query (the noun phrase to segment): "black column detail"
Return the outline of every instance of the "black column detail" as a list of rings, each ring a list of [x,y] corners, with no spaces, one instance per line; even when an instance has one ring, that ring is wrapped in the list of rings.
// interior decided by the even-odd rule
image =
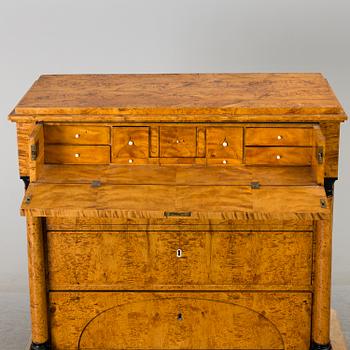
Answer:
[[[50,348],[49,342],[47,342],[40,344],[32,343],[30,350],[49,350]]]
[[[25,190],[28,188],[30,181],[30,177],[28,176],[20,176],[20,179],[24,182]]]
[[[324,180],[324,186],[327,197],[332,197],[334,193],[334,185],[335,181],[339,178],[335,177],[325,177]]]
[[[332,348],[331,343],[325,344],[320,344],[313,342],[311,345],[310,350],[332,350]]]

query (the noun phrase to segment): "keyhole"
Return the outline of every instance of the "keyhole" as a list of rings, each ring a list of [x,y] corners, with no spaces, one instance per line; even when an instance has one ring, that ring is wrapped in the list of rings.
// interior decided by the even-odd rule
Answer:
[[[183,319],[182,313],[178,313],[177,318],[177,320],[182,321]]]
[[[182,251],[179,247],[179,249],[177,249],[176,255],[178,258],[182,257]]]

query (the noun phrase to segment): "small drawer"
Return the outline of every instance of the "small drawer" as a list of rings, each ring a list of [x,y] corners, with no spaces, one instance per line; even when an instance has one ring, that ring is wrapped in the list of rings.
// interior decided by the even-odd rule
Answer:
[[[174,127],[160,127],[160,156],[163,157],[173,158],[190,157],[196,157],[196,127]]]
[[[52,144],[77,144],[81,145],[85,144],[89,145],[110,144],[110,128],[108,127],[93,126],[77,125],[44,125],[44,135],[45,143]]]
[[[45,145],[45,163],[58,164],[110,164],[110,146],[82,146],[60,145]]]
[[[251,146],[312,146],[312,129],[306,128],[246,128],[245,135],[245,144]]]
[[[112,130],[112,162],[123,163],[128,163],[133,163],[135,159],[145,159],[149,157],[149,127],[113,127]]]
[[[243,129],[235,127],[210,127],[206,129],[206,152],[208,160],[214,160],[213,163],[224,164],[232,163],[236,164],[241,162],[242,158],[243,148]],[[236,159],[236,162],[232,161]]]
[[[245,154],[246,164],[253,165],[291,165],[295,166],[310,165],[311,163],[312,148],[294,147],[246,147]]]

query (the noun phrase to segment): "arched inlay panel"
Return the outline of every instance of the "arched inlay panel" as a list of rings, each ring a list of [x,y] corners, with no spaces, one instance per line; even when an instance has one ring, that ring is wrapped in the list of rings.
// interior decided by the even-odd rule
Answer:
[[[128,303],[106,309],[100,313],[88,322],[81,333],[78,346],[79,349],[175,349],[284,349],[282,337],[275,325],[263,315],[247,307],[223,301],[197,298],[173,297],[169,298],[151,299]]]

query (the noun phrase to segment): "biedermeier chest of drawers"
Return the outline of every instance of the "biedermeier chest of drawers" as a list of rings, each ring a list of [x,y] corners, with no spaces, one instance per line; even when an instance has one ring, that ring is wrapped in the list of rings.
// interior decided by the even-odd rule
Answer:
[[[199,349],[302,350],[331,348],[329,336],[332,217],[333,182],[337,179],[339,128],[346,116],[325,79],[319,74],[189,74],[185,75],[63,75],[41,76],[8,117],[17,124],[20,175],[27,185],[20,212],[27,218],[28,252],[33,349]]]

